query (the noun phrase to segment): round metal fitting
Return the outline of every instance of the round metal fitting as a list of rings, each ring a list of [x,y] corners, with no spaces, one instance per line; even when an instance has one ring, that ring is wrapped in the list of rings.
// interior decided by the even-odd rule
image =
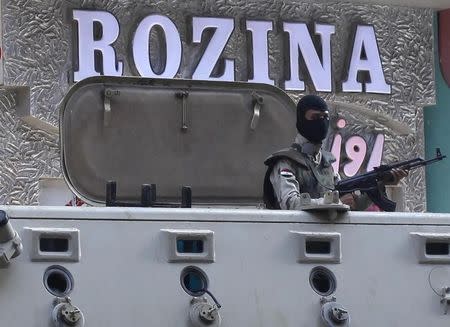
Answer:
[[[337,326],[342,327],[346,327],[350,326],[350,315],[348,311],[344,307],[338,303],[334,302],[335,298],[330,302],[325,301],[322,305],[321,312],[321,317],[326,326],[331,327]]]
[[[206,327],[204,326],[212,327],[221,327],[221,318],[220,314],[215,306],[208,303],[206,298],[197,298],[192,298],[189,314],[190,327]]]
[[[199,307],[199,313],[200,319],[207,323],[210,323],[216,320],[218,316],[217,308],[214,307],[208,303],[204,304]]]
[[[331,309],[331,317],[335,322],[340,323],[345,321],[348,320],[348,312],[343,308],[336,306]]]
[[[79,309],[71,304],[67,303],[68,304],[63,304],[63,305],[60,310],[61,310],[61,316],[64,322],[73,325],[75,325],[81,318],[82,317],[81,312]]]
[[[83,314],[79,308],[75,306],[70,303],[70,299],[68,297],[65,299],[57,298],[55,302],[62,301],[64,302],[57,303],[54,308],[52,312],[52,320],[55,327],[68,327],[66,326],[83,327],[85,324],[85,319]]]

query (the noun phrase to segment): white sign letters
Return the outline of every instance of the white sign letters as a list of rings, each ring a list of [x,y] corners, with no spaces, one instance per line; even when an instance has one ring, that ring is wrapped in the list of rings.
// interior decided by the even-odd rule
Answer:
[[[149,15],[138,26],[133,41],[133,56],[134,62],[138,71],[141,76],[146,77],[173,78],[179,69],[181,62],[182,49],[181,40],[176,27],[172,21],[165,16],[157,15]],[[163,31],[165,35],[166,49],[166,65],[164,70],[161,74],[156,74],[151,67],[150,56],[149,40],[151,29],[156,26],[159,26]]]
[[[306,24],[302,23],[284,23],[284,31],[289,32],[290,46],[290,72],[291,76],[290,80],[286,81],[286,90],[305,90],[304,82],[299,79],[299,49],[302,54],[314,85],[317,91],[332,92],[331,77],[331,34],[334,34],[335,30],[334,26],[330,25],[316,25],[316,33],[321,35],[322,51],[322,55],[323,65],[318,55],[308,31]]]
[[[274,85],[274,80],[269,78],[268,51],[268,46],[267,33],[273,29],[273,23],[270,21],[252,21],[250,20],[246,22],[246,26],[247,30],[251,32],[252,38],[253,49],[258,49],[258,51],[252,51],[253,63],[253,78],[249,79],[249,82],[256,82]]]
[[[123,74],[123,62],[116,62],[116,56],[115,51],[112,45],[117,39],[119,35],[119,23],[113,15],[107,12],[101,11],[89,11],[73,10],[73,18],[78,22],[78,70],[74,72],[74,80],[78,81],[88,77],[100,75],[102,73],[95,70],[95,51],[100,51],[103,58],[103,75],[120,76]],[[98,40],[94,40],[94,22],[101,24],[102,30],[102,38]]]
[[[371,93],[384,93],[389,94],[391,90],[390,86],[386,83],[383,72],[377,44],[374,29],[372,26],[357,26],[348,75],[348,79],[343,84],[343,92],[362,92],[362,84],[357,81],[357,73],[360,71],[367,71],[370,75],[371,82],[366,82],[366,92]],[[367,58],[361,58],[364,50]]]
[[[234,81],[234,60],[226,59],[225,62],[225,67],[223,75],[219,77],[211,77],[211,73],[226,45],[234,29],[234,20],[231,18],[193,17],[193,43],[200,43],[203,31],[208,28],[214,28],[215,31],[196,69],[193,74],[192,78],[200,80],[215,80]]]
[[[289,56],[289,78],[279,85],[287,90],[305,91],[305,81],[300,77],[300,72],[305,72],[304,76],[309,76],[316,91],[333,92],[335,82],[332,75],[332,37],[335,32],[335,25],[315,24],[313,36],[310,34],[305,23],[283,22],[283,32],[288,36],[289,46],[284,50]],[[123,75],[123,63],[117,59],[114,44],[120,34],[120,24],[113,15],[105,11],[81,10],[73,10],[73,18],[77,23],[77,44],[78,52],[76,70],[74,70],[74,81],[76,82],[88,77],[102,74],[116,76]],[[132,53],[132,60],[139,75],[146,77],[161,78],[174,78],[177,74],[186,75],[179,71],[183,57],[183,44],[177,27],[168,17],[158,14],[153,14],[146,17],[138,24],[131,43]],[[201,44],[203,34],[209,29],[213,35],[201,47],[205,49],[196,67],[192,67],[192,79],[235,81],[235,58],[221,58],[235,28],[234,18],[192,17],[192,23],[192,40],[192,44]],[[386,82],[373,26],[357,25],[346,81],[342,83],[342,92],[361,92],[390,94],[392,88]],[[270,78],[268,33],[273,31],[274,22],[261,20],[247,20],[245,26],[252,40],[244,45],[249,54],[248,81],[275,85],[274,80]],[[154,27],[164,34],[161,42],[165,42],[164,51],[151,51],[150,35]],[[150,53],[158,53],[163,56],[161,62],[166,63],[162,70],[155,72],[152,65]],[[359,72],[365,72],[370,78],[366,81],[357,81]],[[101,28],[100,38],[95,38],[95,27]],[[312,38],[321,39],[317,51]],[[101,55],[101,64],[95,61],[97,53]],[[219,73],[213,71],[219,62],[221,68]]]

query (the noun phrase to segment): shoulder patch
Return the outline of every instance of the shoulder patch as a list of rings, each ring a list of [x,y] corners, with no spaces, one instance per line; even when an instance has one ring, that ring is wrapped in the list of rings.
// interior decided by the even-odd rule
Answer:
[[[274,153],[267,158],[264,163],[268,166],[274,165],[278,160],[283,159],[288,159],[299,165],[300,165],[306,168],[310,168],[308,164],[309,160],[306,155],[302,153],[291,147],[279,151]]]

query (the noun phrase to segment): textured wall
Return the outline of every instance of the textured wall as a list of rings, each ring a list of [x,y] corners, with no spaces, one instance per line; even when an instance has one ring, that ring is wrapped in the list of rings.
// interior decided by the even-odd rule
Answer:
[[[282,62],[287,50],[284,46],[281,28],[281,21],[315,22],[328,23],[336,26],[336,32],[332,39],[335,94],[323,94],[327,99],[360,104],[377,113],[383,113],[407,125],[414,131],[412,135],[399,137],[396,132],[384,124],[371,121],[367,125],[367,116],[344,108],[337,108],[339,115],[345,117],[352,127],[348,134],[355,132],[370,134],[377,130],[386,134],[384,162],[408,158],[413,155],[424,155],[422,106],[434,103],[435,91],[433,68],[433,49],[432,10],[379,6],[358,5],[338,2],[313,3],[285,0],[222,0],[188,1],[174,0],[146,1],[142,0],[52,1],[11,0],[4,3],[3,12],[3,31],[5,58],[5,84],[31,87],[31,111],[33,115],[54,125],[58,124],[58,104],[70,85],[72,66],[72,39],[73,27],[70,8],[106,10],[114,14],[121,24],[121,33],[115,45],[119,59],[124,61],[125,75],[136,75],[130,53],[130,41],[137,24],[144,17],[153,13],[164,14],[174,21],[180,33],[184,51],[180,77],[189,77],[192,72],[192,66],[198,59],[203,47],[189,43],[189,17],[196,16],[235,17],[235,30],[224,52],[225,57],[236,58],[236,79],[247,80],[247,68],[246,37],[243,22],[247,19],[269,19],[275,21],[275,29],[269,36],[270,75],[281,87],[284,80],[285,68]],[[37,197],[36,193],[38,177],[45,175],[59,176],[57,139],[50,135],[32,131],[19,121],[14,110],[14,93],[5,91],[1,95],[0,123],[2,128],[0,139],[2,157],[0,175],[1,186],[0,203],[35,204]],[[387,82],[392,85],[392,95],[356,94],[344,94],[339,91],[341,82],[345,77],[347,59],[351,52],[353,31],[356,24],[367,24],[374,25]],[[421,211],[425,209],[425,187],[423,171],[415,171],[406,181],[406,210]],[[307,83],[307,92],[313,92],[312,86]],[[298,98],[300,93],[291,93],[293,98]]]

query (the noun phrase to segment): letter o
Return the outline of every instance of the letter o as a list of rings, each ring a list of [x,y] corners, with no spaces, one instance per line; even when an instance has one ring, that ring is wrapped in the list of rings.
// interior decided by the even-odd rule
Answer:
[[[134,36],[132,45],[133,51],[133,57],[136,68],[140,75],[145,77],[172,78],[176,75],[181,64],[182,48],[180,36],[174,23],[167,17],[160,15],[150,15],[143,19],[137,28]],[[149,40],[151,29],[156,26],[160,26],[164,32],[166,43],[166,64],[164,70],[161,74],[156,74],[151,67],[150,58]]]

